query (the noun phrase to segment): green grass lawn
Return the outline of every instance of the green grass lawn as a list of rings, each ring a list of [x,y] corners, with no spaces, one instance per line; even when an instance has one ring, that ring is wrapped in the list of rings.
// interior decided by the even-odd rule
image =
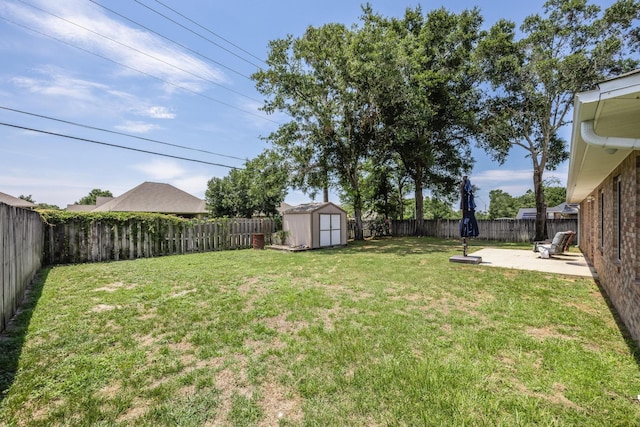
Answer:
[[[347,248],[291,253],[268,250],[242,250],[95,264],[60,266],[43,270],[27,305],[9,331],[0,337],[0,425],[31,426],[69,425],[86,426],[146,425],[315,426],[628,426],[640,423],[640,373],[638,352],[623,335],[596,283],[591,279],[450,263],[448,257],[462,252],[459,243],[418,237],[350,243]]]

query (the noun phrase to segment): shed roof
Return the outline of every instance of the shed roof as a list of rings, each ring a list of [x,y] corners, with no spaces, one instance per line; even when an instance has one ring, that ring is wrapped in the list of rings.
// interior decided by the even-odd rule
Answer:
[[[282,213],[289,214],[300,214],[311,213],[316,211],[322,208],[330,205],[335,207],[346,213],[341,207],[331,202],[314,202],[310,203],[302,204],[289,208]]]
[[[115,198],[97,206],[92,212],[116,211],[123,212],[145,212],[175,214],[207,214],[205,201],[189,194],[169,184],[149,182],[144,182],[138,186]]]
[[[35,208],[36,204],[10,195],[5,193],[0,192],[0,202],[4,203],[8,205],[17,207],[26,208]]]

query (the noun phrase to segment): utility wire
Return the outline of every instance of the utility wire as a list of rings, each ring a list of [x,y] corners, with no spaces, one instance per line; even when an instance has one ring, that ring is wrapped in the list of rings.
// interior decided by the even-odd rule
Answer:
[[[47,116],[15,109],[3,106],[0,105],[0,109],[36,117],[68,124],[85,128],[109,133],[128,137],[155,143],[204,153],[239,160],[247,160],[244,158],[222,154],[200,149],[170,143],[148,138],[116,131],[105,129],[83,124]]]
[[[191,29],[173,19],[162,13],[145,4],[138,0],[134,0],[135,2],[157,14],[179,26],[184,29],[201,38],[225,51],[247,63],[261,70],[260,66],[252,62],[230,50],[222,46],[214,41]]]
[[[240,169],[232,166],[183,157],[166,154],[145,150],[114,144],[90,139],[77,137],[33,128],[26,127],[8,123],[0,122],[0,125],[34,132],[71,139],[86,142],[107,146],[128,150],[149,154],[166,157],[182,160],[199,163],[233,169]]]
[[[155,1],[171,11],[204,30],[243,52],[266,65],[268,64],[262,59],[256,56],[244,49],[228,40],[200,24],[174,9],[159,0],[155,0]]]
[[[102,8],[140,27],[170,42],[210,62],[226,69],[251,81],[251,77],[244,74],[213,59],[176,41],[171,39],[136,21],[131,19],[128,17],[101,4],[94,0],[89,0],[89,1]]]
[[[143,51],[139,49],[121,42],[108,36],[102,34],[51,12],[34,5],[27,3],[22,0],[16,0],[19,2],[51,16],[75,26],[84,30],[98,36],[150,58],[194,77],[200,79],[251,100],[260,103],[261,101],[244,94],[205,77],[198,75],[164,60]]]
[[[54,36],[47,34],[28,26],[17,22],[0,15],[0,18],[15,25],[26,29],[33,32],[52,39],[69,46],[98,57],[152,78],[175,87],[182,90],[204,98],[217,103],[236,110],[256,117],[269,122],[279,125],[278,122],[252,112],[240,108],[233,105],[180,85],[166,80],[125,64],[119,62],[115,60],[78,46],[74,45]]]

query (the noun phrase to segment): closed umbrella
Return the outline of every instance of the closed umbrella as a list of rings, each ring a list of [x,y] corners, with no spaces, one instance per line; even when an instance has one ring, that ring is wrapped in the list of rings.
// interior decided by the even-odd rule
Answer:
[[[475,216],[475,211],[476,205],[474,200],[473,189],[470,181],[467,176],[464,176],[461,187],[461,197],[460,208],[462,211],[463,217],[460,223],[460,235],[463,239],[463,251],[465,258],[467,255],[467,246],[466,237],[477,237],[479,234],[478,225]]]

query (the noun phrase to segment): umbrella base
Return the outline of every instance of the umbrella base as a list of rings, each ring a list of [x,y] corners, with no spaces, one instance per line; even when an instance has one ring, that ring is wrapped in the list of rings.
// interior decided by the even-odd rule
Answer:
[[[480,264],[482,261],[482,257],[476,256],[470,256],[456,255],[449,258],[450,263],[451,262],[461,263],[472,264]]]

